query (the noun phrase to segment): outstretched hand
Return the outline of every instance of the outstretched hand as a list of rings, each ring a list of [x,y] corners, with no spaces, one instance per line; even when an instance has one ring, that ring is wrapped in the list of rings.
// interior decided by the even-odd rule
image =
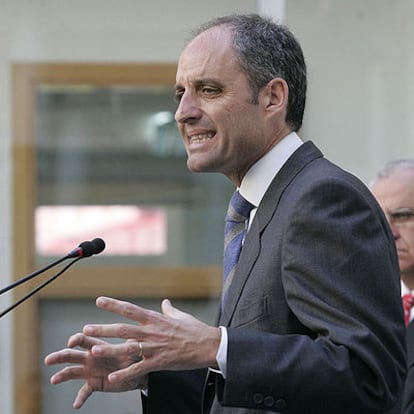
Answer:
[[[73,405],[74,408],[79,409],[94,391],[111,392],[116,392],[127,391],[140,388],[146,388],[147,384],[147,377],[141,377],[130,378],[125,381],[112,383],[108,378],[108,374],[114,371],[128,366],[136,362],[138,358],[135,354],[125,354],[113,352],[114,356],[108,357],[94,355],[92,351],[94,346],[104,346],[117,347],[117,345],[110,344],[102,340],[86,336],[80,332],[68,338],[68,348],[49,354],[45,359],[45,364],[50,365],[66,363],[76,364],[64,368],[52,376],[50,380],[52,384],[58,384],[69,380],[78,379],[83,379],[85,382],[78,392]],[[82,349],[73,349],[78,346]]]
[[[97,307],[112,312],[129,319],[135,323],[126,323],[91,325],[86,325],[83,330],[85,336],[115,338],[122,338],[128,341],[116,346],[107,344],[93,346],[92,351],[95,356],[112,358],[119,354],[126,355],[142,355],[142,359],[111,373],[108,378],[111,383],[125,383],[144,376],[153,371],[166,370],[180,370],[207,367],[217,368],[216,356],[221,336],[220,328],[210,326],[200,321],[191,315],[172,306],[169,300],[164,300],[161,305],[162,313],[146,309],[127,302],[105,297],[101,297],[96,300]]]
[[[127,302],[101,296],[96,302],[97,307],[127,318],[134,323],[126,323],[87,325],[83,328],[83,333],[74,334],[68,341],[68,348],[52,353],[45,358],[45,364],[50,365],[66,363],[77,364],[68,366],[59,371],[50,378],[53,385],[74,379],[82,379],[86,381],[79,391],[73,404],[74,408],[80,408],[94,391],[117,392],[147,388],[147,374],[158,370],[182,370],[208,367],[217,368],[216,356],[221,338],[220,328],[210,326],[200,321],[191,315],[172,306],[169,300],[163,300],[161,307],[161,313],[143,308]],[[125,342],[114,344],[98,339],[98,337],[125,339]],[[82,349],[73,349],[78,346]]]

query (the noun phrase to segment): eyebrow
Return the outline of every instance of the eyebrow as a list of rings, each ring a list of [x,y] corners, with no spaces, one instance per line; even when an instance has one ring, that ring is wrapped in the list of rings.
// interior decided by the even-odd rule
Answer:
[[[218,86],[223,87],[223,83],[218,79],[209,77],[210,78],[204,78],[198,79],[190,83],[192,84],[196,87],[197,87],[208,84],[214,84]],[[184,86],[179,83],[175,85],[175,90],[185,89]]]

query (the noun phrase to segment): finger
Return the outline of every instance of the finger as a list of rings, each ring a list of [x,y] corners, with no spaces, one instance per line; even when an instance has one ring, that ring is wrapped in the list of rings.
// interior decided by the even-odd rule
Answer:
[[[50,378],[50,382],[55,385],[71,380],[78,379],[84,379],[84,368],[81,366],[69,366],[71,367],[66,367],[56,373]]]
[[[170,300],[166,299],[165,298],[162,302],[161,307],[163,315],[164,315],[173,319],[183,321],[190,323],[200,323],[194,316],[188,313],[182,311],[171,304]]]
[[[106,342],[99,339],[84,335],[83,333],[76,333],[69,338],[68,342],[68,346],[69,348],[73,348],[78,346],[89,350],[94,346],[97,345],[106,344]]]
[[[129,339],[125,342],[121,344],[107,345],[100,345],[93,347],[91,351],[94,356],[104,358],[122,358],[126,357],[128,359],[132,362],[136,362],[142,360],[145,356],[145,349],[147,352],[147,356],[150,355],[150,350],[148,345],[141,341]]]
[[[52,353],[46,356],[44,361],[46,365],[51,365],[63,363],[82,363],[85,359],[87,355],[85,351],[83,351],[72,349],[63,349],[63,350]]]
[[[148,373],[159,370],[163,368],[162,362],[154,358],[154,348],[151,344],[142,342],[135,342],[134,344],[130,344],[135,347],[130,350],[138,351],[138,355],[142,355],[138,362],[132,363],[127,367],[111,372],[108,376],[108,381],[114,384],[118,382],[123,383],[127,382],[133,384],[141,383],[140,384],[139,388],[142,388],[142,384],[147,384],[147,379],[146,377]]]
[[[132,364],[126,368],[118,370],[113,372],[108,375],[108,381],[113,384],[120,383],[127,383],[134,384],[138,388],[142,388],[145,382],[143,382],[143,378],[151,369],[146,369],[143,361]]]
[[[93,390],[90,386],[89,384],[85,383],[79,390],[73,404],[73,408],[78,409],[82,407],[85,402],[93,392]]]
[[[97,345],[92,348],[91,351],[94,356],[101,357],[118,357],[126,356],[130,359],[134,361],[138,361],[142,359],[143,343],[138,341],[133,340],[129,340],[125,342],[120,344],[113,344]]]
[[[165,315],[175,319],[181,319],[190,315],[174,307],[168,299],[164,299],[161,305],[162,313]]]
[[[142,324],[146,323],[154,318],[160,317],[160,314],[157,312],[143,308],[128,302],[106,297],[100,297],[96,299],[96,304],[98,308],[112,312],[124,317]]]
[[[142,330],[139,326],[130,324],[119,324],[108,324],[90,325],[86,325],[83,329],[84,335],[89,336],[97,337],[118,338],[128,339],[133,338],[139,338],[142,334]],[[101,343],[97,345],[104,345],[105,343],[101,341]],[[111,344],[106,343],[109,346]]]

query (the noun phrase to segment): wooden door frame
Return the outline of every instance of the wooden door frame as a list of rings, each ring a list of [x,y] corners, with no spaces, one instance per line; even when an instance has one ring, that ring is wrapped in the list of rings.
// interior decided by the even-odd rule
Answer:
[[[14,412],[21,414],[40,414],[42,409],[41,404],[41,381],[39,331],[40,326],[38,305],[40,299],[65,299],[94,298],[98,295],[95,287],[99,286],[99,293],[119,297],[162,297],[201,298],[219,296],[221,289],[221,267],[166,267],[162,268],[136,267],[100,267],[76,268],[71,269],[70,278],[62,278],[38,293],[13,311],[13,322]],[[16,280],[35,270],[34,232],[34,213],[36,198],[36,179],[34,123],[36,87],[40,85],[91,85],[100,86],[123,85],[174,85],[176,65],[172,64],[38,63],[17,63],[12,65],[12,94],[13,98],[12,119],[13,147],[12,152],[13,166],[13,272]],[[16,289],[14,300],[18,299],[38,285],[35,279]],[[114,279],[114,274],[123,276]]]

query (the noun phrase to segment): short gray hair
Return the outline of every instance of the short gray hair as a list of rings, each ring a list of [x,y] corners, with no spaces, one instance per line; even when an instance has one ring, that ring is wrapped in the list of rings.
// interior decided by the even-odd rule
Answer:
[[[205,31],[218,26],[223,26],[230,30],[232,37],[232,45],[242,69],[247,76],[252,92],[252,103],[257,103],[258,92],[272,79],[278,77],[285,79],[289,89],[289,94],[287,107],[286,122],[292,130],[298,131],[302,125],[305,106],[307,85],[306,72],[306,64],[301,46],[293,34],[286,26],[277,24],[271,20],[255,14],[237,15],[238,14],[216,18],[204,24],[192,33],[192,39]]]
[[[407,170],[412,170],[414,173],[414,159],[408,158],[403,159],[398,159],[392,160],[386,163],[384,167],[378,171],[376,178],[369,183],[371,188],[380,180],[388,177],[396,171]]]

